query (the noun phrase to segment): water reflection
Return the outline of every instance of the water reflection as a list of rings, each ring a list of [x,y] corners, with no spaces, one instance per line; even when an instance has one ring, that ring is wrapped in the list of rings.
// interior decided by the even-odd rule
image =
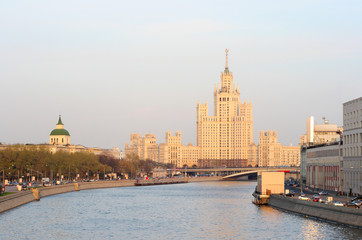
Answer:
[[[177,185],[104,189],[83,191],[70,193],[48,197],[13,210],[0,214],[0,239],[25,239],[29,238],[48,239],[93,239],[97,236],[106,239],[290,239],[321,239],[345,239],[353,238],[357,239],[362,235],[362,230],[338,225],[307,218],[297,215],[280,211],[266,206],[259,207],[251,203],[251,194],[255,187],[255,182],[211,182],[209,183],[193,183]],[[30,226],[19,228],[19,224]]]

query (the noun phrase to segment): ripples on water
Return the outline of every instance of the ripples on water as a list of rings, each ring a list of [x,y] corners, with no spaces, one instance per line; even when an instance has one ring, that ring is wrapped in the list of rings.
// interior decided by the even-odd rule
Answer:
[[[362,239],[362,230],[313,219],[308,219],[296,214],[279,211],[267,206],[258,207],[251,203],[251,194],[255,187],[256,182],[210,182],[206,183],[195,183],[141,187],[116,188],[80,191],[43,198],[38,202],[33,202],[10,211],[0,214],[0,239]]]

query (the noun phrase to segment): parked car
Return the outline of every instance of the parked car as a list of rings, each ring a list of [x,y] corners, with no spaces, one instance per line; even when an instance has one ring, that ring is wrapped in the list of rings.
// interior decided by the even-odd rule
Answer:
[[[362,195],[358,195],[360,196],[357,196],[351,199],[352,202],[358,200],[362,200]]]
[[[355,200],[351,202],[355,204],[357,205],[360,206],[362,205],[362,200]]]
[[[319,202],[320,198],[319,195],[318,197],[314,197],[312,198],[313,202]]]
[[[345,207],[356,208],[360,208],[360,206],[353,202],[349,202],[344,204]]]
[[[318,194],[322,196],[324,195],[328,195],[328,192],[324,191],[322,191]]]
[[[52,185],[51,182],[44,182],[43,185],[45,187],[50,187]]]
[[[303,196],[299,196],[298,199],[301,200],[311,201],[311,199],[307,197]]]
[[[289,193],[286,194],[286,196],[293,197],[295,196],[295,191],[291,190],[290,189]]]
[[[343,206],[345,205],[341,202],[335,201],[333,203],[334,206]]]

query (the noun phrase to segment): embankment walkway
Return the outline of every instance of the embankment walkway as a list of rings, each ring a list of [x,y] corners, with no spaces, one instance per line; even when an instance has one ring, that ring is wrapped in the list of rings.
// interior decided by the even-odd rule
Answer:
[[[306,201],[293,198],[286,197],[279,195],[271,195],[268,204],[269,205],[276,208],[293,212],[301,214],[308,217],[310,216],[331,221],[344,224],[358,227],[362,228],[362,209],[349,208],[345,207],[330,205],[317,202]]]
[[[38,194],[40,198],[53,195],[70,192],[82,190],[93,189],[107,188],[120,187],[125,187],[134,186],[134,180],[123,180],[121,181],[112,181],[90,182],[84,182],[53,186],[51,187],[45,187],[37,188]],[[28,191],[23,191],[1,197],[0,198],[0,213],[36,200],[36,197],[32,190],[26,190]]]

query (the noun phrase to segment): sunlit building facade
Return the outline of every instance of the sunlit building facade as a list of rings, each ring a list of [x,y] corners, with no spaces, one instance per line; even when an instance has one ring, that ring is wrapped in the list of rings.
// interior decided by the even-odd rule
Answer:
[[[142,159],[156,159],[155,155],[151,158],[149,154],[144,151],[158,148],[157,162],[171,163],[178,167],[193,167],[203,165],[210,167],[219,166],[237,167],[250,165],[257,166],[257,149],[253,141],[253,128],[252,103],[240,102],[240,95],[239,86],[235,87],[233,80],[233,74],[229,71],[228,62],[228,50],[226,50],[226,64],[224,72],[221,73],[221,85],[215,85],[214,94],[214,114],[211,116],[207,115],[209,111],[207,103],[203,104],[199,102],[197,106],[197,147],[190,144],[186,146],[182,145],[181,140],[181,132],[176,132],[175,137],[169,132],[166,133],[165,142],[158,145],[146,146],[148,141],[143,141],[139,134],[131,134],[130,140],[130,144],[126,144],[125,153],[135,152]]]
[[[61,116],[59,116],[59,119],[55,129],[53,130],[52,131],[49,136],[49,144],[55,145],[62,146],[70,145],[71,144],[69,132],[65,129],[64,128],[64,124],[62,123]]]
[[[248,157],[247,166],[252,167],[257,167],[258,165],[258,146],[254,143],[252,143],[249,147],[249,152]]]
[[[253,127],[252,104],[247,102],[241,103],[240,96],[239,86],[235,87],[233,80],[233,74],[229,71],[228,62],[228,50],[226,50],[226,64],[224,72],[221,73],[221,85],[215,85],[214,94],[214,114],[209,116],[208,103],[202,104],[199,102],[197,105],[197,145],[201,151],[201,158],[205,160],[248,160],[249,148],[253,141]]]
[[[126,143],[125,152],[126,156],[131,153],[137,154],[141,160],[152,160],[156,162],[168,164],[172,164],[177,167],[194,167],[198,166],[198,159],[200,159],[200,148],[197,146],[193,146],[191,143],[186,146],[182,145],[181,132],[177,131],[173,136],[169,130],[165,135],[165,143],[157,144],[156,138],[154,134],[147,134],[142,138],[139,133],[133,134],[130,135],[130,143]]]
[[[282,144],[278,142],[277,135],[277,131],[260,131],[259,134],[258,158],[258,163],[259,167],[266,167],[289,166],[300,166],[300,146],[282,146]]]
[[[131,153],[133,153],[137,154],[140,159],[145,160],[149,159],[154,161],[158,161],[159,154],[159,150],[156,136],[153,134],[147,134],[143,137],[141,137],[139,133],[135,133],[137,134],[131,134],[130,137],[130,141],[129,145],[128,142],[125,147],[125,154],[126,156]]]

